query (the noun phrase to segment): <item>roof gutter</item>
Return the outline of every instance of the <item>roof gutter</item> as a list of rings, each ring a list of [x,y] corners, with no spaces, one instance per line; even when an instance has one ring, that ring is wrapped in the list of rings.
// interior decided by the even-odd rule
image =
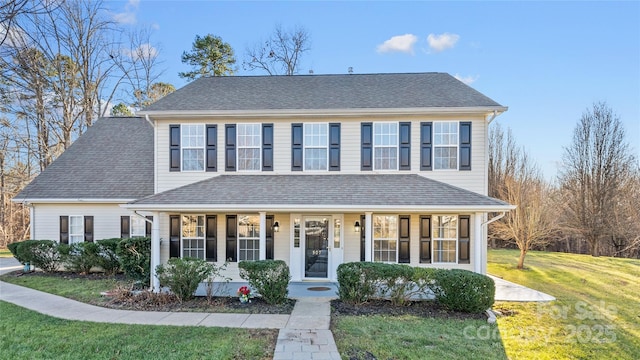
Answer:
[[[492,115],[491,116],[488,120],[488,124],[491,124],[494,119],[498,116],[502,114],[504,111],[499,112],[496,110],[494,110]]]
[[[281,118],[286,117],[313,116],[350,116],[401,115],[444,114],[477,114],[482,113],[488,115],[492,114],[496,116],[509,108],[502,106],[475,106],[473,107],[429,107],[407,108],[368,108],[346,109],[272,109],[250,110],[186,110],[152,111],[141,111],[136,114],[140,115],[171,118],[171,117],[190,118],[213,117],[277,117]]]
[[[498,215],[494,217],[489,220],[488,220],[481,224],[484,226],[486,225],[487,226],[491,223],[496,221],[502,218],[506,215],[506,211],[502,211],[501,214]],[[515,209],[515,205],[513,208]]]
[[[144,117],[147,122],[153,127],[155,127],[152,121],[150,120],[149,115],[150,114],[144,114]]]

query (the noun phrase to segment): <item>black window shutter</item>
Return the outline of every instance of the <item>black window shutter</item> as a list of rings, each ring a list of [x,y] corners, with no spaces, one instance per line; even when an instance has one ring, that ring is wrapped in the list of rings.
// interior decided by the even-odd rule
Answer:
[[[130,236],[130,216],[121,216],[121,237],[122,239],[129,238]]]
[[[360,220],[361,229],[360,232],[360,261],[365,261],[366,257],[365,256],[365,244],[366,240],[365,231],[365,223],[366,217],[363,215],[361,215]]]
[[[60,243],[63,244],[68,244],[69,242],[69,217],[67,216],[60,216]]]
[[[459,244],[459,263],[466,264],[470,263],[470,215],[460,215],[459,218],[459,236],[458,240]]]
[[[170,258],[177,258],[181,257],[180,254],[180,215],[170,215],[170,225],[169,254]]]
[[[329,171],[340,171],[340,141],[341,133],[340,123],[330,123],[329,126]]]
[[[274,232],[273,228],[274,220],[274,215],[267,215],[266,218],[266,260],[274,260]]]
[[[293,123],[292,126],[292,135],[291,139],[292,143],[291,171],[303,171],[303,123]]]
[[[181,163],[180,157],[181,159],[180,148],[180,125],[169,125],[170,133],[170,171],[181,171]]]
[[[263,124],[262,127],[262,171],[273,171],[273,140],[274,136],[273,131],[273,124]]]
[[[206,215],[206,260],[213,262],[217,261],[217,219],[215,215]]]
[[[422,122],[420,125],[420,143],[421,141],[420,150],[420,170],[432,170],[432,122]]]
[[[213,124],[214,125],[210,124],[206,126],[206,171],[213,172],[217,172],[217,125]]]
[[[459,170],[471,170],[471,122],[460,122],[459,141],[460,145],[459,150]]]
[[[145,227],[146,225],[145,232],[145,236],[150,238],[152,233],[152,223],[150,222],[145,221]],[[146,216],[146,219],[153,221],[153,216]]]
[[[373,170],[373,142],[372,144],[373,136],[373,124],[369,122],[370,123],[361,123],[361,171]]]
[[[431,263],[431,216],[420,216],[420,263]]]
[[[399,246],[398,263],[410,263],[410,215],[399,215]]]
[[[93,230],[94,226],[94,217],[92,216],[84,216],[84,241],[87,242],[93,242],[94,240]]]
[[[237,262],[237,215],[227,215],[226,220],[226,259],[231,262]]]
[[[399,170],[411,170],[411,161],[410,157],[411,151],[411,122],[400,122],[399,125]]]
[[[236,124],[226,124],[225,127],[225,171],[236,171]]]

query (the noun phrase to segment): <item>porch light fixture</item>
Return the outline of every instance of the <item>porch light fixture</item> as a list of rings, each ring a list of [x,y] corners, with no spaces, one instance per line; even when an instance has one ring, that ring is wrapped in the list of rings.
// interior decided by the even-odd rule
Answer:
[[[279,222],[276,221],[273,225],[273,228],[274,232],[279,232]]]
[[[360,221],[355,221],[354,227],[354,231],[356,232],[360,232],[361,228],[361,226],[359,222]]]

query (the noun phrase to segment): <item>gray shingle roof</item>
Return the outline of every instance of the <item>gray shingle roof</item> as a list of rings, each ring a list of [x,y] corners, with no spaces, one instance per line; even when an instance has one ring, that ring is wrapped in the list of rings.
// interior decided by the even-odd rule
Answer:
[[[153,174],[153,129],[149,123],[141,118],[100,118],[57,159],[32,181],[15,197],[13,201],[29,201],[33,199],[136,199],[153,194],[154,187]]]
[[[336,175],[221,175],[144,198],[130,203],[135,206],[161,206],[165,205],[194,206],[204,205],[209,208],[223,208],[233,206],[245,207],[262,206],[265,210],[295,206],[305,207],[314,206],[359,206],[365,210],[369,207],[400,207],[413,206],[417,208],[440,207],[475,207],[508,208],[510,205],[502,201],[414,174],[374,174],[368,175],[352,174]]]
[[[291,110],[334,109],[430,108],[447,107],[501,107],[501,105],[446,73],[403,73],[397,74],[310,75],[286,76],[235,76],[200,78],[145,108],[141,113],[161,111],[194,111]]]

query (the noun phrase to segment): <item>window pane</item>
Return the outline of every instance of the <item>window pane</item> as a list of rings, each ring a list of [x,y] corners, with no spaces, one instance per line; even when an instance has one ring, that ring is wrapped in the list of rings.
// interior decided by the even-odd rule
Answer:
[[[397,169],[397,156],[398,134],[398,123],[374,123],[374,170],[393,170]]]
[[[183,158],[182,165],[184,171],[196,171],[204,169],[204,149],[183,149]]]
[[[259,246],[260,224],[260,217],[256,215],[238,215],[238,252],[240,260],[259,260]]]
[[[389,215],[376,215],[372,217],[373,223],[373,252],[374,261],[391,262],[396,262],[397,254],[398,222],[398,217]]]
[[[327,156],[328,150],[328,124],[323,124],[312,123],[308,124],[304,124],[304,170],[327,170],[328,164]]]
[[[130,216],[130,236],[133,237],[145,237],[146,235],[146,221],[137,216]]]
[[[327,148],[305,148],[305,170],[326,170],[328,162],[327,157]]]

